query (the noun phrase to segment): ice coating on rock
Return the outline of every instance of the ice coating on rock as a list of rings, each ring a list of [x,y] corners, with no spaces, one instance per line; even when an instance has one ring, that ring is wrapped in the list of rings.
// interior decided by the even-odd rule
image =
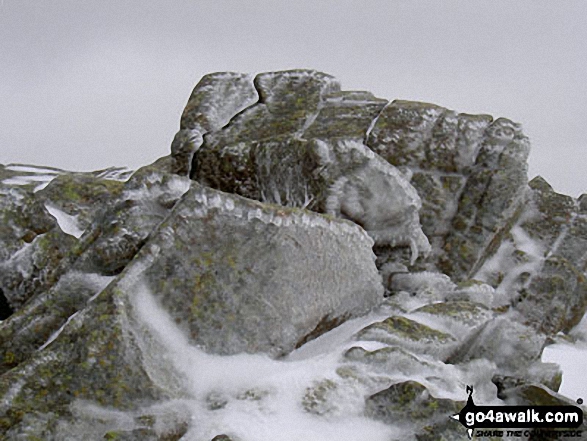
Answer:
[[[427,254],[430,250],[430,244],[421,229],[418,212],[421,206],[420,198],[415,190],[401,173],[395,168],[390,166],[361,143],[352,140],[336,144],[337,156],[345,155],[349,157],[367,158],[363,165],[336,179],[330,188],[326,201],[326,212],[333,215],[347,218],[362,226],[378,245],[409,246],[412,254],[410,263],[413,265],[420,253]],[[318,140],[317,145],[324,147]]]
[[[15,164],[0,167],[0,305],[13,303],[0,326],[0,437],[11,439],[234,439],[326,440],[459,439],[466,435],[462,427],[447,417],[463,406],[466,384],[475,384],[475,401],[487,405],[565,403],[556,393],[562,381],[558,367],[538,361],[545,343],[581,338],[573,328],[587,309],[587,196],[576,199],[558,194],[540,177],[526,185],[527,140],[517,123],[484,115],[465,115],[431,104],[378,99],[368,92],[342,90],[331,76],[307,69],[247,76],[233,73],[208,75],[195,88],[168,156],[136,172],[125,184],[129,171],[109,169],[86,174]],[[79,223],[78,238],[64,233],[67,219]]]
[[[258,96],[253,84],[252,75],[233,72],[221,72],[204,75],[194,89],[182,114],[180,130],[197,130],[202,134],[219,129],[225,125],[238,113],[258,100]]]
[[[543,178],[537,177],[530,182],[526,194],[526,204],[517,221],[493,256],[480,268],[475,277],[495,286],[496,292],[502,303],[509,303],[524,316],[527,322],[542,332],[553,333],[567,331],[580,322],[587,309],[587,281],[585,277],[585,262],[587,262],[587,218],[578,201],[571,197],[556,193]]]
[[[250,75],[232,72],[222,72],[205,75],[195,87],[182,114],[180,128],[175,136],[171,146],[171,156],[174,162],[173,171],[184,176],[190,176],[193,155],[199,149],[203,142],[203,137],[206,133],[220,129],[230,121],[237,114],[258,100],[258,95]]]
[[[381,299],[383,290],[371,249],[373,241],[362,229],[350,222],[329,218],[303,210],[269,205],[214,190],[194,184],[148,242],[158,248],[157,257],[146,273],[149,285],[165,309],[169,311],[191,340],[210,352],[224,354],[266,352],[274,356],[282,355],[351,317],[366,311]]]
[[[378,245],[396,247],[410,247],[412,265],[419,255],[426,255],[430,250],[430,245],[420,226],[419,218],[420,198],[405,176],[363,144],[361,136],[325,138],[305,138],[303,132],[266,139],[265,127],[257,130],[246,125],[258,120],[246,111],[221,131],[209,135],[195,157],[193,177],[205,185],[254,199],[286,206],[300,207],[349,219],[365,228]],[[302,95],[302,103],[310,107],[301,107],[308,119],[319,101],[321,94],[310,89],[309,97]],[[279,122],[277,109],[262,117],[270,124]],[[262,139],[254,141],[250,140],[255,132]],[[291,86],[291,75],[286,75],[287,85]],[[281,115],[287,126],[292,121]],[[278,112],[292,112],[288,106]],[[278,130],[294,130],[281,125]],[[265,87],[269,88],[275,81],[271,81]],[[313,83],[322,84],[314,78]],[[300,131],[304,126],[296,126]]]

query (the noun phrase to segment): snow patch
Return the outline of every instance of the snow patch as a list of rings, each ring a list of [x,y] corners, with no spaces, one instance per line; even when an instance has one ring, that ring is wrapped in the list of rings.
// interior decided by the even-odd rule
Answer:
[[[14,164],[10,164],[4,168],[8,170],[22,172],[36,173],[55,174],[60,174],[60,170],[40,167],[31,166],[27,166]]]
[[[169,351],[168,358],[185,379],[185,390],[192,409],[190,429],[183,439],[197,441],[210,439],[220,433],[226,433],[244,441],[252,441],[264,439],[321,441],[329,439],[344,441],[388,441],[398,430],[363,416],[363,397],[354,389],[341,389],[341,402],[346,406],[326,416],[317,416],[304,411],[301,403],[308,387],[326,378],[338,379],[335,373],[340,355],[339,345],[316,341],[314,346],[284,360],[275,360],[263,355],[242,354],[231,356],[210,355],[191,345],[165,311],[161,309],[144,283],[137,291],[133,302],[138,314]],[[209,397],[219,397],[226,402],[220,409],[210,410]],[[360,324],[356,321],[354,326],[348,326],[334,341],[342,340]]]
[[[20,176],[14,176],[10,178],[3,180],[2,183],[6,185],[15,185],[22,186],[31,184],[37,182],[48,183],[56,177],[55,175],[22,175]]]
[[[48,203],[44,206],[50,214],[55,218],[59,226],[63,232],[67,234],[75,237],[79,239],[82,235],[84,231],[79,226],[77,218],[79,216],[73,216],[68,214],[64,212],[60,209]]]

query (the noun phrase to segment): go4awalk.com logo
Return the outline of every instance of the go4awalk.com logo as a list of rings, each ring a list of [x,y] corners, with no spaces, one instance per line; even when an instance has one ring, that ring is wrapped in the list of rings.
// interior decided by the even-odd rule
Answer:
[[[472,398],[473,386],[467,386],[468,399],[465,407],[457,414],[451,416],[467,428],[470,440],[474,432],[476,436],[528,436],[533,432],[539,430],[542,435],[548,436],[551,429],[567,429],[562,431],[551,431],[552,438],[558,439],[562,436],[566,438],[573,437],[579,439],[582,435],[581,431],[576,430],[583,422],[583,412],[579,407],[570,405],[552,406],[476,406]]]

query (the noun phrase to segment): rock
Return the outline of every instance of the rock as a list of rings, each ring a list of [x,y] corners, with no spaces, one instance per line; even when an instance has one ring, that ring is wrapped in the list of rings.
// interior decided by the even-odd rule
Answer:
[[[454,348],[457,341],[452,335],[442,332],[419,323],[405,317],[396,316],[392,316],[382,321],[368,326],[358,333],[356,337],[357,340],[376,341],[391,345],[396,345],[416,353],[430,354],[442,358],[442,354],[449,354]]]
[[[461,114],[430,104],[397,100],[387,106],[378,117],[366,142],[368,146],[392,164],[412,171],[412,183],[422,198],[423,206],[420,214],[424,232],[434,246],[433,256],[440,269],[458,281],[462,280],[481,264],[499,240],[500,231],[504,230],[515,216],[526,181],[528,143],[519,126],[506,119],[492,120],[491,116]]]
[[[112,278],[89,273],[84,273],[73,270],[62,276],[58,282],[46,292],[37,295],[15,314],[5,321],[0,328],[0,375],[9,370],[28,360],[34,353],[50,341],[67,321],[85,307],[89,299],[105,288]]]
[[[219,130],[231,120],[237,114],[258,100],[258,95],[252,83],[252,79],[249,75],[230,72],[224,72],[205,75],[194,88],[182,115],[180,129],[173,140],[171,149],[173,164],[173,172],[185,176],[190,175],[193,156],[203,143],[203,136],[209,132]]]
[[[360,228],[349,222],[331,219],[307,211],[263,204],[192,184],[192,187],[149,240],[149,248],[157,256],[145,272],[149,288],[192,342],[213,353],[224,354],[266,352],[274,356],[284,355],[348,319],[365,313],[380,301],[383,291],[371,249],[372,241]],[[324,260],[324,255],[334,256]]]
[[[574,404],[556,394],[562,375],[557,365],[540,362],[543,347],[554,340],[565,340],[587,311],[587,195],[576,199],[558,194],[540,177],[526,183],[528,141],[517,123],[484,115],[463,115],[433,104],[383,100],[363,91],[343,91],[332,76],[307,69],[258,74],[218,73],[205,76],[194,88],[171,146],[171,154],[135,171],[112,169],[81,173],[19,164],[0,165],[0,439],[105,440],[246,439],[248,428],[231,418],[254,418],[270,431],[288,421],[315,423],[321,435],[344,426],[398,440],[462,439],[467,432],[448,416],[463,408],[464,384],[473,384],[479,404]]]
[[[448,419],[450,415],[458,413],[465,403],[448,399],[433,397],[424,386],[414,381],[406,381],[392,386],[367,398],[365,412],[369,417],[383,421],[389,424],[396,424],[400,421],[409,421],[412,428],[422,427]]]
[[[546,336],[538,332],[534,329],[521,323],[520,316],[513,312],[499,315],[485,323],[473,333],[469,335],[461,345],[452,355],[448,357],[447,362],[453,364],[461,363],[478,358],[485,358],[495,363],[501,372],[508,374],[524,374],[535,361],[539,359],[546,341]]]
[[[445,244],[446,257],[439,266],[458,281],[474,273],[497,248],[503,233],[510,228],[519,212],[522,203],[527,180],[527,159],[529,151],[528,141],[522,132],[520,126],[500,117],[487,128],[484,141],[468,180],[463,189],[457,212],[453,221],[451,231],[447,237]]]
[[[203,134],[221,129],[237,114],[259,100],[250,75],[231,72],[220,72],[205,75],[195,87],[182,114],[180,130],[196,130]]]
[[[0,211],[4,220],[0,229],[0,242],[4,251],[0,251],[0,287],[12,310],[18,310],[27,300],[48,289],[59,279],[59,268],[63,263],[64,258],[74,251],[82,234],[108,203],[116,201],[121,195],[123,184],[120,180],[127,177],[127,172],[119,169],[110,169],[89,173],[74,173],[49,169],[46,175],[41,174],[31,167],[15,166],[16,171],[12,171],[12,180],[22,179],[23,185],[13,187],[9,189],[0,183]],[[32,179],[34,184],[26,184],[28,179]]]
[[[124,410],[136,409],[139,402],[144,404],[169,396],[166,392],[155,385],[145,369],[145,363],[140,353],[136,338],[138,334],[131,332],[132,326],[118,291],[113,288],[101,293],[89,307],[72,319],[54,342],[42,351],[37,352],[29,359],[0,377],[0,432],[13,439],[23,436],[61,439],[58,432],[67,433],[70,439],[94,439],[105,434],[106,430],[100,433],[82,432],[72,430],[81,422],[73,414],[71,405],[79,400],[90,401],[99,405]],[[98,425],[97,431],[104,429]]]
[[[561,331],[567,332],[577,325],[587,310],[587,287],[584,270],[587,257],[585,251],[587,244],[587,217],[581,212],[578,201],[570,197],[558,194],[542,178],[538,177],[530,181],[527,196],[527,203],[518,221],[511,229],[508,236],[485,267],[481,267],[476,277],[493,284],[498,292],[523,315],[525,322],[541,332],[552,335]]]
[[[372,351],[368,351],[360,347],[352,347],[344,355],[349,362],[361,363],[369,366],[369,371],[389,375],[397,375],[399,374],[408,376],[418,371],[427,370],[432,370],[433,366],[426,361],[418,358],[413,354],[401,347],[396,346],[392,346]]]
[[[329,395],[334,395],[338,387],[337,383],[328,379],[326,379],[311,387],[308,387],[304,396],[302,399],[302,406],[306,412],[317,415],[324,415],[332,411],[332,397]]]
[[[418,214],[420,200],[416,192],[401,173],[366,147],[362,142],[371,123],[385,103],[369,94],[356,92],[340,92],[338,83],[330,76],[312,71],[288,71],[258,75],[255,80],[261,100],[232,119],[224,128],[207,134],[194,159],[192,177],[204,185],[264,202],[303,208],[352,220],[365,228],[378,245],[410,247],[412,265],[419,255],[429,253],[430,246],[420,227]],[[342,125],[347,129],[342,132],[337,129]]]
[[[50,232],[37,236],[26,250],[20,253],[14,266],[14,258],[4,264],[4,269],[11,265],[19,272],[4,272],[4,290],[7,286],[6,277],[12,274],[20,274],[23,268],[41,268],[42,283],[37,283],[38,277],[29,277],[36,285],[20,282],[19,286],[27,288],[28,301],[19,312],[4,322],[0,328],[0,372],[5,372],[26,360],[41,347],[77,312],[84,308],[88,301],[102,290],[134,257],[150,233],[164,218],[189,185],[189,179],[158,171],[156,167],[150,166],[137,171],[124,186],[124,191],[114,195],[109,208],[95,209],[95,217],[86,234],[78,240],[55,229]],[[55,252],[53,243],[58,240],[69,247],[64,255]],[[44,256],[54,256],[48,263]],[[64,201],[73,200],[68,196]],[[32,269],[29,274],[36,274]]]
[[[451,302],[439,302],[426,305],[417,309],[412,312],[413,317],[425,316],[429,319],[435,320],[445,328],[454,330],[453,332],[458,335],[464,332],[471,331],[478,327],[483,325],[489,320],[493,318],[494,313],[482,305],[474,303],[470,301],[453,301]]]

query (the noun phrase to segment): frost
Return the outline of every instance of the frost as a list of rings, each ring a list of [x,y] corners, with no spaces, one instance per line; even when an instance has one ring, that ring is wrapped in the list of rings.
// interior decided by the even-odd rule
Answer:
[[[115,277],[109,276],[103,276],[95,273],[89,274],[74,272],[66,275],[57,283],[61,284],[68,283],[75,279],[81,279],[85,284],[93,289],[95,293],[88,301],[88,303],[92,302]],[[53,333],[43,345],[37,351],[42,351],[58,337],[66,326],[81,312],[77,311],[71,315],[61,327]]]
[[[421,228],[418,212],[421,206],[421,201],[416,191],[400,171],[382,159],[361,143],[354,141],[348,141],[337,144],[337,153],[368,159],[363,166],[338,178],[329,190],[326,206],[327,213],[352,220],[363,227],[374,240],[377,245],[409,246],[412,254],[411,263],[412,265],[421,254],[427,255],[431,249],[430,245]]]
[[[191,411],[190,429],[183,439],[195,441],[209,439],[220,433],[226,433],[245,441],[266,439],[322,441],[328,439],[337,439],[343,441],[388,441],[398,430],[362,416],[363,401],[360,391],[357,396],[357,385],[342,387],[337,391],[335,403],[343,404],[329,417],[319,418],[305,411],[301,404],[308,387],[326,378],[337,379],[336,370],[340,353],[339,345],[315,343],[316,352],[306,351],[305,355],[293,356],[284,360],[275,360],[263,355],[242,354],[231,356],[221,356],[209,355],[188,343],[187,339],[170,317],[162,310],[144,284],[139,284],[133,303],[139,316],[168,351],[168,359],[184,379],[185,403],[189,404]],[[209,407],[210,396],[222,397],[223,406]],[[343,334],[347,335],[363,324],[357,320]],[[345,341],[345,337],[340,336],[336,338]]]

